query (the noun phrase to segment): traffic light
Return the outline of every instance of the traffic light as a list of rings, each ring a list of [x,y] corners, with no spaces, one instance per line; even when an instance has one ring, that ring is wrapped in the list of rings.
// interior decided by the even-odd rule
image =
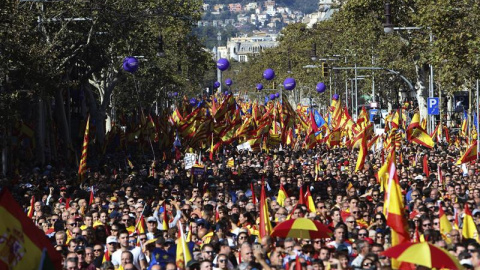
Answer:
[[[328,78],[329,76],[329,68],[327,63],[325,62],[323,62],[322,65],[322,73],[324,78]]]

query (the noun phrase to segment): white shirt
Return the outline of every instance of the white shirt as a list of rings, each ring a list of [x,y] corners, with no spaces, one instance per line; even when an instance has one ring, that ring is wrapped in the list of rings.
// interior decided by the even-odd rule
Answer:
[[[133,249],[129,249],[129,250],[133,255],[133,262],[134,266],[138,269],[141,269],[140,262],[141,260],[145,260],[145,254],[142,252],[140,247],[134,247]],[[114,264],[115,268],[118,268],[121,264],[121,255],[123,251],[119,249],[112,254],[112,263]]]

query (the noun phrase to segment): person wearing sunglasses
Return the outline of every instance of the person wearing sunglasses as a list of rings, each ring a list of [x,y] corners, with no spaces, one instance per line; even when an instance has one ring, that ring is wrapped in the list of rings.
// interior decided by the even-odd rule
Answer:
[[[226,254],[219,254],[216,259],[216,263],[215,261],[213,269],[216,270],[225,270],[229,269],[228,266],[228,258]]]

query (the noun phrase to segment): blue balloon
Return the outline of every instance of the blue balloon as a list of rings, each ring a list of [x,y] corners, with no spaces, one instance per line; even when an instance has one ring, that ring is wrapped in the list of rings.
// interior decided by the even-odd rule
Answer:
[[[284,88],[287,90],[293,90],[296,86],[296,82],[294,78],[286,78],[283,84]]]
[[[178,92],[174,92],[173,95],[173,96],[177,97],[175,96],[178,96]]]
[[[225,80],[225,84],[228,86],[231,86],[233,83],[232,79],[228,78]]]
[[[319,82],[316,86],[316,91],[319,93],[321,93],[325,92],[326,88],[325,84],[323,82]]]
[[[225,96],[229,95],[229,91],[225,91],[224,94]]]
[[[228,60],[225,58],[220,58],[217,62],[217,67],[219,70],[224,71],[228,69],[230,64]]]
[[[189,105],[195,106],[197,103],[197,99],[195,98],[191,98],[189,102],[191,104]]]
[[[275,94],[270,94],[269,97],[270,100],[274,100],[276,98]]]
[[[213,86],[215,89],[219,88],[220,86],[220,82],[216,81]]]
[[[274,70],[269,68],[270,69],[266,69],[263,73],[263,77],[267,80],[271,80],[274,79],[275,75],[275,74]]]
[[[126,57],[123,62],[123,69],[128,72],[133,73],[135,73],[138,69],[139,64],[137,59],[135,57],[131,56],[127,57]]]
[[[259,83],[256,85],[256,89],[259,91],[263,89],[263,84]]]
[[[275,92],[275,98],[279,98],[280,96],[281,95],[277,92],[276,94]]]
[[[339,95],[338,94],[334,94],[332,97],[333,100],[338,100],[339,99]]]

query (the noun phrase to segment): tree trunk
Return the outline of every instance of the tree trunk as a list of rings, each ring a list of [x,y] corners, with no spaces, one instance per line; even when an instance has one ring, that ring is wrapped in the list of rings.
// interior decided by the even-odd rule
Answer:
[[[58,89],[55,93],[56,112],[55,114],[57,119],[58,127],[57,126],[59,137],[61,134],[61,140],[64,144],[62,148],[62,156],[68,160],[70,156],[71,142],[70,132],[70,128],[67,117],[63,96],[62,90]],[[69,91],[67,88],[67,92]]]
[[[43,90],[41,90],[39,95],[38,102],[37,126],[37,133],[36,131],[37,137],[37,161],[40,165],[44,165],[45,163],[45,110],[44,101]]]
[[[417,80],[415,87],[416,89],[416,96],[418,104],[420,116],[421,119],[426,119],[428,115],[427,105],[428,89],[429,67],[427,64],[420,64],[416,63],[415,68],[416,68]]]

